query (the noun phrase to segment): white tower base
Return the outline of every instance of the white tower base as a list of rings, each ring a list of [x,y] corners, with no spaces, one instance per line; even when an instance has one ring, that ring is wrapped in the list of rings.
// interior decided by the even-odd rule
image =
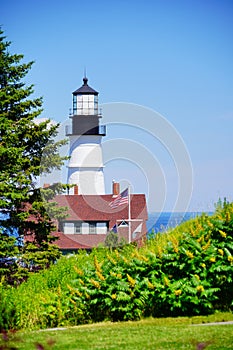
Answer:
[[[83,168],[69,168],[69,175],[70,173],[69,182],[67,183],[78,185],[78,194],[87,195],[101,195],[105,194],[104,176],[103,172],[103,168],[97,169],[91,168],[85,168],[81,167]],[[74,190],[71,188],[69,194],[73,194]]]
[[[72,135],[70,138],[70,161],[68,167],[68,184],[78,185],[78,193],[84,195],[95,195],[93,194],[101,195],[105,194],[105,189],[103,169],[102,149],[101,144],[101,136],[95,135],[82,135],[77,137]],[[73,194],[73,189],[71,189],[69,194]]]

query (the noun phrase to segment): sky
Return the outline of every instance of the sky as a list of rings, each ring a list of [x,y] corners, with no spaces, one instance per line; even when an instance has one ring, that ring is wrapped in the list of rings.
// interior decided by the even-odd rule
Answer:
[[[110,193],[112,179],[123,182],[131,181],[134,193],[147,193],[149,211],[184,209],[176,205],[179,194],[189,197],[183,205],[193,211],[211,211],[219,198],[233,199],[233,37],[233,0],[148,0],[88,1],[70,0],[62,1],[0,0],[2,28],[11,44],[10,53],[22,53],[26,62],[33,60],[34,64],[26,79],[26,84],[35,84],[35,96],[43,96],[44,101],[42,117],[48,117],[62,123],[67,120],[72,103],[72,92],[81,86],[85,67],[90,86],[100,92],[99,101],[103,109],[102,124],[107,123],[107,136],[103,140],[106,150],[110,140],[112,154],[105,166],[106,191]],[[127,110],[126,123],[116,115],[117,124],[113,125],[113,116],[117,107],[121,106]],[[123,150],[119,155],[115,152],[113,140],[117,140],[116,150],[123,140],[131,144],[124,149],[130,150],[124,158]],[[184,144],[181,151],[170,148],[168,130],[174,140],[179,134],[179,142]],[[163,140],[159,138],[155,130],[157,125],[161,126],[165,120],[167,126]],[[153,157],[151,169],[141,161],[149,155]],[[147,111],[154,111],[155,117],[153,122]],[[182,157],[175,152],[180,152],[185,155],[186,163]],[[139,154],[136,146],[140,147]]]

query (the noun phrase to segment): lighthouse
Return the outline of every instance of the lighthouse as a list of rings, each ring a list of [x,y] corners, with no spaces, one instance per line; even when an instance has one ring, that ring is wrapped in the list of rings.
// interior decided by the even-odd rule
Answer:
[[[106,135],[106,128],[104,125],[100,125],[100,120],[101,116],[99,112],[98,103],[98,95],[99,93],[89,86],[86,75],[83,79],[83,85],[73,92],[73,109],[70,117],[72,121],[71,126],[68,126],[66,130],[66,134],[69,138],[70,144],[70,150],[69,154],[70,158],[68,166],[68,175],[67,184],[77,185],[70,190],[70,194],[77,193],[81,195],[104,195],[105,191],[102,149],[101,143],[102,137]]]

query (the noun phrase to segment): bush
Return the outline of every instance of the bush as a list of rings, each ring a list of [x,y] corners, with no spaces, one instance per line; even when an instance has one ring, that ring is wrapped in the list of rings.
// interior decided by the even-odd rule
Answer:
[[[139,249],[132,245],[126,245],[113,250],[103,248],[95,249],[88,255],[84,250],[73,256],[60,258],[56,264],[48,269],[29,277],[28,281],[15,288],[0,288],[0,294],[1,299],[0,326],[8,329],[13,328],[19,329],[26,328],[32,329],[97,322],[107,320],[115,321],[128,320],[134,320],[149,316],[159,317],[206,314],[213,313],[217,310],[232,310],[233,292],[233,204],[224,202],[218,204],[214,216],[203,215],[187,222],[168,232],[158,234]]]

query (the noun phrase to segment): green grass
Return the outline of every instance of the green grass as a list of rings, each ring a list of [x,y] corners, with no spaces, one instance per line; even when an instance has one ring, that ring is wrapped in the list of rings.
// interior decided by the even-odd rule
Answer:
[[[233,339],[233,325],[202,326],[196,324],[201,323],[228,320],[233,320],[233,315],[230,313],[222,313],[206,317],[194,317],[190,318],[184,317],[176,318],[154,319],[150,318],[136,322],[131,322],[111,323],[109,322],[75,327],[64,330],[54,331],[49,330],[45,331],[23,332],[19,332],[11,336],[13,341],[7,343],[9,350],[12,345],[17,349],[26,350],[40,349],[65,350],[74,350],[79,349],[83,350],[102,349],[113,349],[117,350],[122,349],[133,350],[170,349],[197,349],[197,344],[203,342],[211,343],[207,347],[208,350],[215,349],[232,349]],[[36,344],[42,344],[43,348],[36,347]]]

